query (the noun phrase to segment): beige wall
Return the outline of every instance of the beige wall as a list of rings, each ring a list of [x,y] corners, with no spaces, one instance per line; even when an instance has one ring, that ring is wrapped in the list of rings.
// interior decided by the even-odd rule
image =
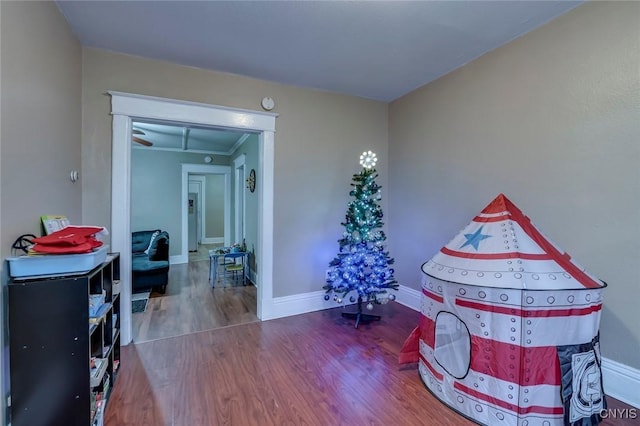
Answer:
[[[0,6],[0,195],[0,259],[11,255],[11,243],[20,235],[26,233],[40,234],[39,216],[43,214],[66,214],[73,223],[81,224],[81,181],[73,184],[68,177],[71,170],[80,170],[80,126],[81,112],[80,107],[81,49],[53,2],[11,2],[1,1]],[[2,389],[0,425],[5,423],[5,409],[8,375],[4,358],[8,353],[6,343],[6,323],[2,321],[3,325],[0,337],[0,385]],[[4,318],[4,290],[0,294],[0,318]]]
[[[640,369],[640,316],[637,301],[640,296],[640,171],[640,3],[596,2],[583,5],[545,26],[392,103],[389,112],[390,251],[397,261],[397,277],[401,284],[420,289],[420,267],[501,191],[520,207],[541,230],[593,274],[608,282],[601,325],[603,356]]]
[[[0,253],[3,258],[11,254],[10,247],[14,239],[25,232],[40,235],[40,214],[64,214],[75,224],[81,224],[81,190],[83,175],[75,185],[69,180],[70,170],[81,170],[80,152],[81,48],[53,2],[2,2],[2,20],[0,25],[2,34],[1,129],[1,175],[0,179],[2,203],[2,239],[0,243]]]
[[[281,114],[276,121],[274,195],[274,297],[283,296],[321,290],[324,283],[324,271],[338,249],[337,240],[343,231],[340,222],[344,219],[351,175],[359,169],[358,156],[366,148],[382,153],[387,151],[387,104],[336,94],[287,86],[218,72],[214,72],[87,48],[83,48],[83,84],[82,161],[84,177],[83,184],[83,219],[88,222],[104,223],[110,221],[111,134],[110,99],[105,93],[112,90],[258,110],[260,101],[265,96],[272,96],[276,102],[275,112]],[[386,185],[387,173],[386,155],[381,155],[380,172],[382,185]]]
[[[161,229],[168,232],[170,237],[170,256],[179,256],[182,252],[182,187],[182,164],[204,164],[202,154],[145,149],[132,149],[131,164],[131,231]],[[214,156],[215,160],[212,164],[221,165],[227,165],[227,158],[219,156]]]

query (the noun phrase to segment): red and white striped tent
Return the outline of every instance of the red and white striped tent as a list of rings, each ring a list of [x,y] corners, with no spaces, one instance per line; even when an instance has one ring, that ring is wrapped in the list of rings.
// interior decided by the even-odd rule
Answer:
[[[494,425],[595,425],[601,420],[599,414],[606,406],[602,384],[598,332],[602,303],[602,293],[606,284],[588,273],[541,233],[521,211],[501,193],[456,236],[423,266],[422,303],[420,323],[406,341],[399,358],[401,363],[418,362],[420,375],[427,388],[440,400],[463,415],[481,424]]]

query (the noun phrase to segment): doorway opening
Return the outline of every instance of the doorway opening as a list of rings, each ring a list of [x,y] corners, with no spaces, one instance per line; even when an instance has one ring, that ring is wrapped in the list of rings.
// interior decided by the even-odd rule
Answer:
[[[243,241],[246,236],[245,232],[246,226],[246,203],[245,180],[246,172],[245,174],[246,155],[243,154],[234,159],[233,165],[235,172],[234,178],[235,196],[235,207],[234,212],[235,216],[234,220],[235,224],[235,241]]]
[[[227,129],[235,129],[251,131],[258,134],[258,163],[256,185],[258,196],[258,238],[256,249],[258,259],[256,267],[257,303],[257,318],[263,320],[271,317],[273,294],[273,190],[275,123],[276,114],[231,108],[199,103],[110,91],[112,120],[112,205],[111,209],[112,223],[111,245],[113,251],[121,252],[121,304],[125,307],[122,311],[121,326],[122,344],[131,343],[132,334],[130,305],[131,301],[131,250],[131,227],[130,220],[132,119],[157,120],[184,123],[190,123]]]
[[[203,234],[205,222],[202,215],[205,215],[205,202],[203,195],[203,187],[207,184],[203,176],[190,174],[188,182],[188,253],[197,252],[198,246],[204,243],[204,238]]]
[[[208,260],[208,251],[221,247],[229,246],[229,233],[225,226],[229,224],[225,216],[225,212],[228,201],[226,195],[228,190],[226,187],[227,173],[212,173],[200,174],[188,173],[188,204],[186,213],[188,225],[188,262]]]
[[[229,246],[231,241],[230,233],[231,223],[231,168],[227,166],[192,164],[182,164],[181,203],[183,207],[181,211],[182,247],[180,259],[183,264],[189,261],[189,252],[198,251],[198,242]],[[207,189],[207,180],[212,188],[214,183],[220,183],[222,187],[222,211],[219,212],[223,219],[221,225],[222,236],[218,235],[207,237],[207,218],[205,214],[207,199],[207,193],[201,189]],[[201,194],[195,196],[195,200],[190,199],[199,185]],[[195,222],[195,235],[192,235],[194,225],[190,221]],[[196,213],[191,215],[192,203]],[[212,182],[213,177],[218,178],[219,182]],[[201,225],[197,226],[199,221]]]

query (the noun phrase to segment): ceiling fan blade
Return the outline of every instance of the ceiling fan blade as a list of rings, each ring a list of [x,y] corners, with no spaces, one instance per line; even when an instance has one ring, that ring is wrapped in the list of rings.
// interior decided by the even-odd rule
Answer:
[[[143,135],[144,135],[146,134],[142,131],[137,129],[133,129],[132,132],[132,134]]]
[[[153,143],[143,139],[133,136],[132,139],[132,141],[148,147],[152,146],[153,144]]]

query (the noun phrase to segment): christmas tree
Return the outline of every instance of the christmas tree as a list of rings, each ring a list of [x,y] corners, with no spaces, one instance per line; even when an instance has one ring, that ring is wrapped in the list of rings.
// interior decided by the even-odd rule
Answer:
[[[350,295],[350,302],[354,303],[357,297],[358,309],[357,313],[343,313],[343,316],[356,319],[355,328],[361,322],[379,320],[380,316],[362,314],[362,303],[366,302],[367,309],[372,310],[375,304],[386,303],[391,300],[395,300],[395,295],[389,294],[388,289],[397,290],[398,285],[393,275],[395,271],[389,267],[394,261],[385,249],[386,234],[381,230],[383,213],[378,203],[381,199],[380,187],[375,181],[378,176],[375,167],[377,159],[374,153],[367,151],[360,156],[360,164],[364,167],[360,173],[353,175],[353,189],[349,192],[353,199],[349,202],[345,222],[341,224],[345,227],[343,236],[339,241],[340,251],[330,263],[326,278],[326,285],[322,288],[326,290],[325,300],[330,300],[332,293],[334,302],[341,303]]]

